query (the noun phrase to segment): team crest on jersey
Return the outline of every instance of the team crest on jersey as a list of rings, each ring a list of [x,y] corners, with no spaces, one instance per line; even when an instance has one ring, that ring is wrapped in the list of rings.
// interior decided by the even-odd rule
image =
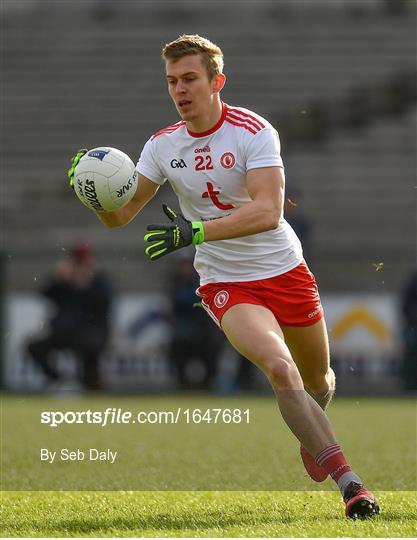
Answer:
[[[217,293],[214,298],[214,303],[216,307],[221,308],[228,302],[229,298],[229,293],[224,290]]]
[[[224,153],[223,153],[220,159],[220,162],[223,167],[227,169],[231,169],[235,165],[236,161],[234,154],[230,152],[226,152]]]

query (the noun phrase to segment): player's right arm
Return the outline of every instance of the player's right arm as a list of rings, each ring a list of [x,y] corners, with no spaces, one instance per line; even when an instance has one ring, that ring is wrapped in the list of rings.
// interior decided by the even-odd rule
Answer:
[[[109,228],[121,227],[126,225],[135,218],[135,217],[154,196],[159,189],[160,185],[150,180],[140,173],[136,172],[137,180],[137,188],[135,194],[129,202],[124,207],[112,212],[96,212],[97,215],[102,222]]]

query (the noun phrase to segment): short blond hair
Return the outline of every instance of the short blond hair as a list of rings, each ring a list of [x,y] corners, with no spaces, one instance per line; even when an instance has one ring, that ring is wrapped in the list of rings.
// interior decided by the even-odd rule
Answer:
[[[217,75],[223,72],[224,61],[223,60],[223,52],[218,46],[207,39],[198,35],[181,35],[175,40],[165,45],[162,51],[162,57],[165,61],[170,60],[174,62],[188,55],[200,54],[207,71],[208,77],[210,81]]]

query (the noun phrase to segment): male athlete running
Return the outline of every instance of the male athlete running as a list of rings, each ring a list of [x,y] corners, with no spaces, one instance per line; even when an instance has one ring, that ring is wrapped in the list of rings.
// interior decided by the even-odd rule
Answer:
[[[306,469],[312,479],[320,483],[330,475],[340,488],[346,507],[345,512],[348,518],[366,518],[379,513],[378,503],[346,461],[325,412],[335,390],[335,376],[329,364],[328,337],[316,281],[303,259],[301,243],[283,216],[284,187],[285,181],[278,134],[269,122],[251,111],[222,103],[220,93],[226,80],[223,70],[223,55],[221,49],[206,39],[196,35],[185,35],[166,45],[161,53],[165,62],[168,91],[181,118],[179,122],[155,133],[145,145],[137,165],[138,187],[133,199],[124,207],[114,212],[98,212],[99,218],[109,227],[124,226],[132,220],[157,192],[160,185],[168,179],[178,197],[181,212],[163,206],[167,222],[148,226],[146,254],[152,261],[191,244],[196,245],[195,267],[200,276],[198,293],[207,312],[221,328],[234,347],[263,371],[274,389],[283,418],[301,444],[301,455]],[[72,181],[75,167],[85,151],[80,151],[73,160],[69,175]]]

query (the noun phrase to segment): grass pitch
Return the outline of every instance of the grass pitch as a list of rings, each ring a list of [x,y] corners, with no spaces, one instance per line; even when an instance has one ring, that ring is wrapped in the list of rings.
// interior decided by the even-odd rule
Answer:
[[[58,491],[53,475],[60,477],[64,473],[79,485],[90,470],[77,465],[61,464],[59,469],[45,464],[35,468],[27,491],[2,491],[2,536],[25,537],[91,536],[96,537],[341,537],[415,537],[417,529],[415,430],[416,413],[414,400],[336,399],[330,410],[330,415],[349,458],[375,493],[382,507],[382,515],[365,522],[350,522],[344,518],[344,505],[330,480],[319,486],[307,480],[298,456],[298,446],[281,422],[272,398],[236,398],[235,405],[253,410],[255,417],[266,419],[266,423],[253,423],[250,433],[224,426],[213,434],[208,425],[197,432],[203,444],[233,450],[236,456],[235,461],[221,451],[215,457],[218,470],[203,467],[190,476],[190,453],[185,458],[176,454],[192,444],[190,426],[163,427],[157,432],[116,430],[105,432],[110,438],[121,437],[124,446],[134,437],[147,441],[145,434],[153,435],[155,445],[167,444],[162,437],[168,432],[170,444],[168,450],[155,461],[159,466],[153,467],[147,481],[155,477],[157,486],[167,477],[168,484],[180,486],[177,490],[136,491],[125,488],[114,492],[112,468],[94,469],[94,478],[102,489],[94,491]],[[63,407],[62,401],[51,403],[51,398],[18,396],[3,399],[2,421],[2,483],[12,487],[21,472],[27,468],[28,451],[43,443],[39,421],[33,411]],[[122,398],[124,409],[167,410],[176,406],[222,407],[228,403],[224,398],[196,397],[191,403],[189,398],[172,397]],[[260,483],[272,487],[264,490],[238,490],[240,469],[242,477],[250,479],[249,471],[264,469],[270,457],[281,466],[276,468],[277,475]],[[79,398],[71,403],[71,409],[102,409],[109,405],[110,396]],[[180,485],[209,485],[213,478],[224,478],[225,485],[231,484],[233,491],[203,489],[199,491],[183,490]],[[256,438],[249,448],[259,453],[237,457],[246,433]],[[42,470],[51,475],[51,491],[37,491],[36,481],[43,485]],[[19,430],[26,434],[25,452],[13,447],[14,435],[19,435]],[[129,479],[140,466],[140,459],[131,464],[120,483],[129,485]],[[288,478],[301,479],[308,489],[288,488]],[[68,426],[69,431],[62,430],[66,444],[76,436],[75,426]],[[174,456],[175,469],[167,470],[167,460]],[[196,467],[203,462],[204,453],[192,464]],[[83,438],[91,436],[94,443],[93,429],[82,434]],[[222,436],[226,437],[228,445],[222,446]],[[334,491],[316,491],[320,488]]]
[[[79,536],[106,537],[328,537],[414,537],[416,533],[417,513],[414,492],[377,492],[384,513],[367,522],[349,521],[343,517],[343,506],[337,493],[331,492],[63,492],[12,492],[3,495],[3,535],[13,537],[75,537]]]

